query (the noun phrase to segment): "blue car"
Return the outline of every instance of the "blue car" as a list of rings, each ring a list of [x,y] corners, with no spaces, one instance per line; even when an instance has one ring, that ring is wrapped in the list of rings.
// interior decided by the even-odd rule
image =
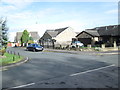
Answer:
[[[29,44],[26,48],[26,50],[30,50],[34,52],[37,51],[43,51],[43,47],[37,44]]]

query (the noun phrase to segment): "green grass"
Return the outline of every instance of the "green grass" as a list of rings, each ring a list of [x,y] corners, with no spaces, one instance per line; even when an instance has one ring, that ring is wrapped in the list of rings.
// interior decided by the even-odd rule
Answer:
[[[10,53],[6,53],[3,55],[7,57],[3,58],[0,58],[0,65],[3,65],[1,66],[5,65],[18,62],[19,61],[23,59],[24,58],[20,56],[20,58],[18,55],[8,54]]]

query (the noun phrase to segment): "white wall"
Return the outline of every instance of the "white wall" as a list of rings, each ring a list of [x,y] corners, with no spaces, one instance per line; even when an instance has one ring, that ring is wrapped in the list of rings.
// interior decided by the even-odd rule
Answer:
[[[66,45],[66,46],[71,44],[72,38],[75,38],[76,34],[77,35],[70,26],[69,28],[68,28],[62,32],[57,36],[54,38],[56,40],[55,44],[57,44]]]
[[[94,41],[98,41],[98,37],[94,37]]]

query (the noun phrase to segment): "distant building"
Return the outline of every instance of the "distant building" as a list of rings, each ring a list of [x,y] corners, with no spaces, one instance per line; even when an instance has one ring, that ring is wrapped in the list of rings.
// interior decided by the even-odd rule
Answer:
[[[29,32],[29,36],[32,37],[34,42],[37,43],[40,37],[38,33],[39,32]],[[22,32],[17,32],[16,34],[15,41],[16,43],[20,43],[21,42],[20,38],[21,40]]]
[[[61,47],[66,47],[66,46],[71,44],[72,38],[75,38],[76,34],[77,35],[73,30],[71,27],[64,27],[66,28],[61,28],[53,30],[46,30],[46,31],[42,37],[41,37],[39,41],[41,45],[45,46],[43,47],[49,47],[47,48],[52,47],[58,47],[63,46]]]
[[[86,46],[89,44],[93,45],[93,46],[98,43],[105,44],[107,45],[105,46],[113,46],[113,43],[116,42],[118,46],[119,44],[120,46],[120,31],[118,27],[118,25],[113,25],[109,26],[98,27],[91,29],[87,29],[84,31],[83,31],[76,36],[76,38],[77,40],[82,42]]]

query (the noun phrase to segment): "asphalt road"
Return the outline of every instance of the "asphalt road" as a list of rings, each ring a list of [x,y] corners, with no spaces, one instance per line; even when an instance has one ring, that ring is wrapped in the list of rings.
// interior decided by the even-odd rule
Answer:
[[[21,48],[10,48],[7,50],[13,51],[17,53],[19,52],[21,56],[29,57],[29,61],[25,63],[18,66],[13,67],[9,68],[6,70],[2,71],[2,88],[47,88],[118,88],[118,55],[93,55],[81,54],[81,55],[65,53],[45,52],[39,52],[25,51],[25,49]]]

